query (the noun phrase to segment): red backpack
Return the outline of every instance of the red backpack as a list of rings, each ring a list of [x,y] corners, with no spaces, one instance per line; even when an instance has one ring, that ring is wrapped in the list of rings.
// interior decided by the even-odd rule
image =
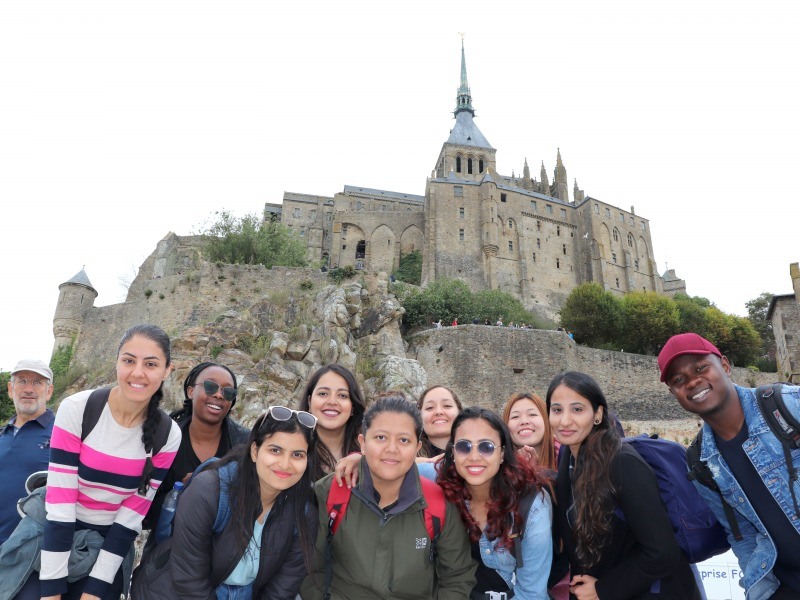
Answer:
[[[332,539],[346,513],[352,490],[345,485],[339,486],[332,480],[326,503],[326,507],[329,518],[327,539],[325,553],[325,561],[326,567],[323,598],[326,600],[330,598],[330,585],[332,578]],[[425,525],[430,541],[430,550],[429,559],[432,563],[436,559],[435,543],[441,533],[446,514],[446,503],[443,491],[439,485],[434,482],[423,477],[419,477],[422,491],[426,506],[423,511]]]

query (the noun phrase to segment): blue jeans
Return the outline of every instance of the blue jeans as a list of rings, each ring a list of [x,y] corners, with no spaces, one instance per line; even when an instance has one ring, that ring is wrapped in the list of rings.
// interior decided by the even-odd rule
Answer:
[[[252,600],[252,583],[245,586],[228,585],[223,583],[216,589],[217,600]]]

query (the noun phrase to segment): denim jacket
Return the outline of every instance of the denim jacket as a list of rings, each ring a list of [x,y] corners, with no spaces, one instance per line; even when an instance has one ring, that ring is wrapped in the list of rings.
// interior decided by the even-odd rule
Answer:
[[[718,494],[695,481],[695,485],[728,533],[728,539],[743,571],[743,576],[740,583],[746,591],[746,600],[762,600],[770,598],[780,584],[772,571],[777,557],[777,551],[773,542],[744,492],[718,450],[712,429],[704,423],[700,459],[706,462],[727,503],[736,510],[737,521],[743,538],[739,543],[733,537]],[[743,448],[770,492],[796,529],[800,534],[800,516],[795,514],[789,487],[789,476],[781,443],[771,432],[758,407],[754,389],[735,386],[743,411],[749,434]],[[800,386],[783,386],[782,393],[784,402],[790,413],[800,420]],[[800,449],[794,449],[791,454],[795,467],[800,466]],[[800,482],[795,487],[795,493],[800,497]]]
[[[513,591],[515,600],[548,600],[547,585],[552,559],[552,504],[548,494],[542,491],[534,500],[528,513],[524,535],[521,542],[522,550],[523,567],[517,569],[515,557],[505,548],[497,548],[498,540],[489,541],[483,533],[479,541],[481,559],[484,565],[493,569],[502,577]]]

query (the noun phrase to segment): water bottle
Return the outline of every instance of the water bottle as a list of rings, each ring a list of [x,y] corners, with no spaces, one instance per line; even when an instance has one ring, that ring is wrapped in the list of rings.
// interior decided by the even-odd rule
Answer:
[[[184,489],[184,485],[180,480],[174,484],[174,488],[169,493],[164,500],[155,533],[156,542],[160,543],[172,536],[174,517],[178,503],[178,499],[182,490]]]

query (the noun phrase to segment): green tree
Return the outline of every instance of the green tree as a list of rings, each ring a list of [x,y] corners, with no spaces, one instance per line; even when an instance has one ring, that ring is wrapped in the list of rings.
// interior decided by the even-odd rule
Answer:
[[[566,329],[572,332],[577,342],[595,347],[606,346],[614,343],[620,336],[623,313],[620,301],[598,283],[584,283],[575,288],[568,296],[560,313],[561,325]]]
[[[8,382],[10,381],[11,373],[6,371],[0,371],[0,426],[3,426],[15,413],[15,411],[12,399],[8,396]]]
[[[706,310],[710,305],[707,299],[699,297],[693,297],[683,294],[677,294],[672,298],[679,313],[679,332],[694,332],[706,338],[707,325]]]
[[[409,283],[415,285],[419,285],[421,281],[422,267],[422,255],[419,250],[415,250],[400,257],[398,269],[393,273],[398,281]]]
[[[307,266],[306,246],[303,240],[296,236],[286,227],[274,221],[264,221],[255,214],[248,214],[242,217],[237,217],[227,211],[215,212],[216,220],[206,227],[203,233],[206,239],[206,252],[209,260],[233,264],[262,264],[269,268],[273,266],[289,266],[294,267]]]
[[[730,337],[730,344],[724,352],[722,348],[720,348],[736,366],[749,366],[756,365],[759,357],[762,346],[762,341],[751,321],[747,318],[734,315],[727,315],[729,321]]]
[[[680,323],[680,314],[674,302],[671,298],[652,292],[631,292],[622,298],[623,315],[622,342],[625,351],[646,354],[654,354],[670,336],[678,332]]]
[[[773,328],[771,321],[767,319],[767,313],[774,293],[764,292],[757,297],[745,303],[749,319],[760,338],[760,346],[759,353],[761,357],[767,359],[768,363],[774,363],[776,347]],[[773,364],[773,368],[768,370],[777,370]]]

